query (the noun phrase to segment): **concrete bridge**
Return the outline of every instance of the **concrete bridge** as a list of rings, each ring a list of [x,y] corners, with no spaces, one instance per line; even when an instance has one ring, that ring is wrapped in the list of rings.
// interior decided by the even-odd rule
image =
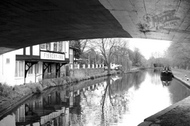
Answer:
[[[164,40],[169,40],[177,42],[188,42],[190,38],[189,34],[190,32],[190,12],[189,14],[190,6],[190,0],[89,0],[20,0],[0,0],[0,54],[4,53],[8,51],[31,45],[48,42],[78,39],[90,39],[94,38],[117,37],[126,37],[159,39]]]

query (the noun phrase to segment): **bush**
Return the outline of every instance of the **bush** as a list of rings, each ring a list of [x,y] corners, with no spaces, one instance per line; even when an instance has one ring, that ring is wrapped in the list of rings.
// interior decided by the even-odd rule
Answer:
[[[42,93],[43,89],[41,85],[39,83],[36,87],[36,92],[34,92],[39,94]]]
[[[52,81],[55,85],[56,86],[65,84],[64,83],[64,79],[62,78],[55,78],[57,79],[52,79]]]
[[[8,97],[12,91],[12,87],[11,87],[6,84],[1,84],[0,82],[0,95],[6,97]]]
[[[47,80],[42,80],[44,81],[40,82],[42,86],[44,89],[50,87],[55,86],[54,80],[53,82],[51,79],[45,79]]]
[[[21,90],[25,92],[26,91],[29,93],[26,93],[26,95],[30,93],[41,93],[43,90],[42,84],[41,86],[40,83],[28,83],[30,84],[26,84],[24,89]],[[29,90],[28,91],[28,89],[29,89]]]

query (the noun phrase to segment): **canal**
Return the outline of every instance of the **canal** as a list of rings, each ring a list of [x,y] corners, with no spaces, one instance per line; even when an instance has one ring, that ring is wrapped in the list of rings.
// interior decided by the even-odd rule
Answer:
[[[169,85],[165,85],[161,82],[160,77],[160,71],[142,71],[134,73],[112,76],[99,79],[95,79],[71,86],[52,88],[39,95],[35,95],[6,115],[0,120],[0,126],[107,126],[111,125],[118,126],[136,126],[140,123],[146,118],[183,99],[190,95],[190,90],[178,81],[174,79],[172,81]]]

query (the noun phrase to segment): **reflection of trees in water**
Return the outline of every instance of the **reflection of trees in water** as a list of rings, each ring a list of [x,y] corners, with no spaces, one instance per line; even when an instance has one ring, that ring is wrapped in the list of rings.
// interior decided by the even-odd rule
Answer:
[[[81,94],[82,98],[81,102],[82,112],[81,117],[81,121],[83,124],[87,124],[91,122],[93,122],[92,126],[93,125],[100,125],[101,115],[101,107],[100,103],[102,96],[104,92],[105,85],[103,81],[102,83],[98,83],[99,87],[98,88],[97,86],[98,90],[92,91],[88,90],[86,91],[82,91]]]
[[[111,79],[110,75],[107,79],[106,84],[106,86],[104,90],[104,94],[102,96],[101,103],[100,101],[101,107],[101,125],[109,125],[109,123],[114,123],[111,121],[115,121],[116,120],[116,121],[118,120],[114,118],[113,114],[114,106],[112,99],[113,100],[111,96],[111,92],[113,92],[111,86]]]
[[[156,85],[161,83],[160,76],[160,72],[162,71],[155,69],[153,70],[149,70],[148,73],[151,77],[151,83],[156,84]]]
[[[104,94],[102,98],[102,119],[102,125],[107,125],[107,122],[112,123],[116,123],[121,119],[123,114],[127,111],[128,107],[127,108],[128,98],[126,95],[127,95],[127,91],[133,86],[136,88],[134,89],[138,89],[140,84],[145,79],[145,75],[144,72],[136,72],[138,73],[124,74],[123,74],[121,79],[117,79],[116,81],[113,81],[108,78],[107,83]],[[106,95],[109,100],[106,102],[111,104],[105,104],[106,100]]]
[[[114,124],[120,122],[118,121],[122,119],[122,115],[127,111],[128,107],[128,95],[127,91],[133,86],[137,89],[138,89],[141,82],[145,79],[145,75],[144,72],[139,72],[137,73],[123,74],[121,78],[120,77],[116,80],[112,79],[113,78],[109,76],[106,81],[101,84],[96,91],[88,91],[84,93],[85,92],[82,93],[83,99],[81,105],[82,103],[83,109],[83,115],[82,119],[85,124],[89,123],[88,122],[89,116],[89,112],[91,118],[93,114],[93,120],[92,118],[94,124],[92,125],[101,125],[101,126]]]
[[[133,86],[135,82],[134,79],[134,75],[132,74],[123,74],[121,79],[119,79],[113,82],[111,86],[111,87],[113,91],[112,95],[117,94],[123,93],[127,91],[129,88]]]
[[[82,117],[81,117],[83,124],[87,124],[91,122],[90,121],[94,123],[91,125],[100,125],[104,126],[105,125],[109,125],[115,123],[117,123],[120,118],[121,118],[122,112],[125,112],[126,110],[126,100],[124,99],[124,95],[121,94],[112,96],[113,92],[111,85],[112,85],[113,80],[109,77],[108,77],[105,83],[100,85],[98,88],[98,90],[92,91],[88,91],[81,93],[82,95],[82,99],[81,103],[82,109]]]
[[[145,72],[143,71],[138,72],[134,73],[134,78],[135,82],[134,85],[135,89],[139,89],[140,84],[145,80]]]
[[[133,86],[136,88],[134,89],[138,89],[140,84],[144,81],[145,77],[145,73],[143,72],[135,72],[137,73],[124,74],[123,73],[122,78],[117,80],[113,82],[111,86],[113,91],[113,94],[122,93],[123,91],[123,93],[127,91],[129,91],[127,90]]]
[[[155,69],[151,70],[148,70],[148,73],[151,77],[156,75],[160,75],[161,71],[160,69]]]

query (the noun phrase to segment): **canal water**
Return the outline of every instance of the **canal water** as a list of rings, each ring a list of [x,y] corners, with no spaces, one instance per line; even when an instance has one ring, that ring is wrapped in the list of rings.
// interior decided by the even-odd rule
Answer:
[[[181,100],[190,95],[190,90],[173,78],[172,82],[168,85],[165,85],[161,82],[160,77],[160,71],[142,71],[140,72],[114,76],[87,81],[76,85],[70,86],[53,88],[47,91],[40,95],[36,95],[32,97],[0,120],[0,126],[110,126],[136,126],[140,123],[146,118]]]

